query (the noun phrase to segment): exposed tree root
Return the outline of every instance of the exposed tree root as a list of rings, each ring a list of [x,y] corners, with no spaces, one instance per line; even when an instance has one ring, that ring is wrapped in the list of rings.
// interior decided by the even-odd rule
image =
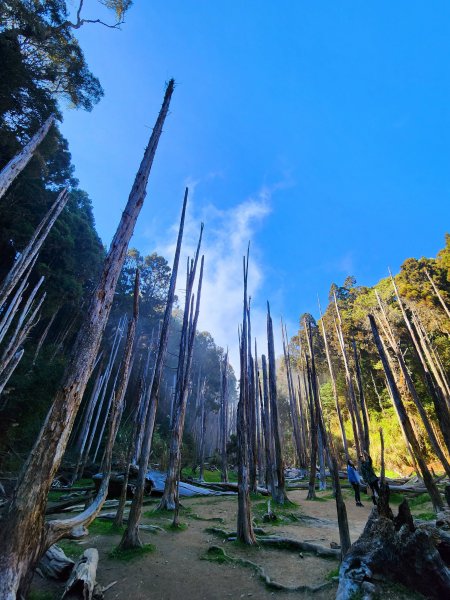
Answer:
[[[298,586],[286,586],[272,579],[265,571],[263,567],[249,560],[230,556],[221,547],[212,545],[202,557],[203,560],[214,562],[235,564],[250,568],[256,572],[259,577],[269,589],[287,592],[305,592],[314,593],[322,590],[327,587],[334,585],[332,581],[321,584],[317,586],[300,585]]]

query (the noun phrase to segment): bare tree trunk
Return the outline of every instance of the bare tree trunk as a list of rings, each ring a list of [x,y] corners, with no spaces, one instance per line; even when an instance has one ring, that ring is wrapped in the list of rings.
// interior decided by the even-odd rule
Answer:
[[[200,481],[204,481],[204,462],[205,458],[206,426],[206,413],[204,388],[206,381],[205,377],[202,387],[201,400],[201,411],[200,434],[200,439],[199,462],[199,477]]]
[[[195,257],[188,270],[185,307],[180,345],[179,361],[177,372],[177,380],[171,436],[169,448],[169,464],[163,494],[158,509],[174,510],[176,506],[176,492],[180,470],[181,449],[186,409],[196,331],[200,307],[201,291],[204,263],[204,259],[202,255],[198,283],[196,303],[194,313],[194,295],[192,294],[201,242],[203,229],[203,223]]]
[[[292,427],[298,464],[302,466],[303,458],[303,452],[300,429],[300,422],[297,410],[297,406],[291,370],[291,360],[288,343],[288,338],[286,328],[281,321],[283,347],[285,364],[288,387],[289,404]]]
[[[81,326],[64,377],[42,429],[19,478],[12,502],[8,508],[7,515],[0,525],[0,595],[6,600],[15,600],[16,594],[25,595],[29,585],[32,570],[49,546],[44,520],[45,508],[50,487],[63,456],[84,391],[92,370],[111,307],[117,282],[126,254],[127,247],[144,200],[147,181],[175,83],[171,80],[167,88],[162,108],[153,131],[125,209],[104,264],[104,268],[84,321]]]
[[[249,450],[250,441],[249,437],[248,406],[250,399],[248,372],[248,314],[247,284],[248,278],[248,251],[246,260],[244,256],[243,266],[244,286],[243,321],[240,342],[240,386],[239,401],[237,411],[237,438],[238,460],[238,505],[237,528],[237,539],[244,544],[251,545],[257,543],[253,530],[250,497]]]
[[[417,333],[413,328],[405,309],[405,308],[394,279],[390,273],[391,280],[402,314],[404,320],[418,357],[422,366],[426,385],[433,401],[437,418],[445,443],[448,452],[450,452],[450,417],[444,392],[438,380],[434,380],[424,355]]]
[[[4,305],[8,297],[19,282],[24,274],[32,263],[36,262],[36,257],[55,222],[65,206],[69,198],[68,192],[65,188],[59,195],[55,202],[37,227],[30,241],[22,252],[5,278],[0,287],[0,308]]]
[[[331,359],[327,337],[324,320],[319,303],[319,307],[321,319],[322,331],[326,355],[332,386],[333,395],[335,403],[338,418],[345,456],[347,461],[349,458],[348,445],[342,413],[340,408],[335,375]]]
[[[221,481],[224,482],[228,482],[228,469],[227,452],[228,430],[228,349],[223,362],[223,365],[221,362],[221,430],[222,434],[221,439],[221,448],[222,462]]]
[[[408,416],[402,401],[389,364],[384,351],[373,315],[368,315],[374,339],[386,376],[393,400],[397,408],[398,414],[407,437],[419,466],[425,485],[430,495],[435,510],[443,510],[444,505],[442,499],[431,474],[429,471],[414,433]]]
[[[362,417],[363,421],[364,441],[365,448],[368,453],[370,452],[370,440],[369,423],[367,409],[364,392],[361,372],[358,353],[356,345],[354,338],[351,343],[353,349],[355,366],[356,376],[357,385],[359,394]]]
[[[425,270],[425,273],[432,286],[435,293],[444,310],[444,311],[449,319],[450,319],[450,311],[436,285],[434,281],[427,270]]]
[[[266,356],[262,355],[263,389],[260,388],[261,408],[265,450],[266,474],[267,487],[274,496],[274,475],[275,471],[273,455],[273,441],[271,436],[270,413],[270,404],[268,382]]]
[[[247,407],[248,413],[247,417],[249,440],[249,465],[250,493],[257,493],[257,453],[256,446],[256,396],[255,375],[254,362],[252,354],[251,316],[251,311],[250,306],[251,302],[251,298],[248,299],[248,311],[247,332],[248,340],[247,344],[248,360],[248,372],[249,400]]]
[[[334,302],[338,319],[336,325],[337,335],[344,365],[346,382],[348,393],[349,403],[352,408],[352,425],[354,418],[355,429],[354,427],[355,443],[357,454],[360,455],[364,438],[364,432],[358,407],[348,360],[342,328],[342,323],[336,297],[334,294]]]
[[[265,488],[266,483],[264,457],[264,440],[262,418],[262,412],[261,405],[262,401],[261,396],[261,389],[259,373],[258,359],[256,338],[255,341],[255,391],[256,409],[257,431],[258,477],[258,485]]]
[[[175,296],[175,291],[184,227],[186,208],[188,196],[188,188],[185,192],[178,236],[168,293],[167,301],[160,333],[159,343],[152,378],[147,388],[146,395],[146,403],[149,402],[149,408],[146,415],[146,421],[139,461],[139,468],[135,493],[131,506],[126,529],[119,545],[124,549],[141,547],[142,543],[139,536],[139,524],[145,487],[145,481],[150,453],[159,392],[160,383],[166,354],[170,322]]]
[[[37,360],[38,356],[45,341],[47,337],[51,327],[58,313],[59,309],[57,309],[52,315],[41,336],[39,339],[35,352],[32,363],[32,366],[34,366]]]
[[[378,302],[385,325],[386,336],[399,364],[402,373],[409,392],[420,415],[429,438],[430,442],[448,477],[450,477],[450,466],[442,449],[435,435],[427,414],[417,392],[414,384],[406,366],[400,347],[395,339],[392,331],[383,305],[377,291],[376,293]]]
[[[289,501],[286,494],[285,487],[284,465],[282,453],[281,437],[279,425],[277,399],[276,378],[276,368],[274,344],[273,327],[269,303],[267,303],[267,327],[268,349],[269,375],[269,392],[272,435],[274,442],[274,461],[276,472],[276,481],[274,481],[273,500],[278,504],[283,504]]]
[[[32,157],[38,146],[46,136],[55,119],[55,115],[53,113],[43,124],[36,133],[17,155],[9,161],[5,167],[0,171],[0,198],[4,195],[14,180],[26,166]]]
[[[349,550],[351,546],[351,542],[348,523],[347,513],[345,503],[342,494],[339,477],[338,465],[334,447],[333,447],[331,435],[328,435],[328,446],[330,450],[329,454],[331,466],[331,473],[336,504],[341,550],[341,557],[343,558]]]

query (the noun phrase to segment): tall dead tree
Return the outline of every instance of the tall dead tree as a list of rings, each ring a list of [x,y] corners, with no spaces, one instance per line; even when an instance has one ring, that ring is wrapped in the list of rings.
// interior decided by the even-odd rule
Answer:
[[[251,400],[250,395],[249,376],[248,336],[248,298],[247,293],[249,255],[247,251],[247,258],[244,257],[243,264],[244,293],[242,330],[240,336],[240,385],[239,400],[237,410],[237,445],[238,467],[238,504],[237,527],[237,540],[250,546],[256,543],[252,522],[250,495],[250,476],[249,453],[250,440],[248,416],[249,412],[248,405]]]
[[[442,499],[427,465],[415,435],[409,418],[403,403],[381,341],[376,323],[373,315],[369,314],[368,316],[375,344],[377,348],[385,373],[387,382],[391,392],[391,396],[396,406],[398,415],[405,433],[416,459],[425,485],[430,496],[435,510],[443,510],[444,505]]]
[[[247,335],[248,337],[247,345],[248,357],[248,363],[249,401],[247,406],[248,412],[249,436],[249,464],[250,486],[250,493],[257,493],[257,471],[256,418],[256,392],[255,377],[254,360],[252,354],[251,314],[250,306],[251,304],[251,298],[249,298],[248,305]]]
[[[427,270],[425,270],[425,273],[432,286],[435,293],[444,310],[444,311],[449,319],[450,319],[450,311],[444,300],[444,299],[441,294],[434,281]]]
[[[69,195],[65,188],[58,196],[56,200],[48,212],[44,217],[34,232],[31,239],[15,262],[3,281],[0,287],[0,308],[3,307],[9,296],[29,268],[36,260],[36,258],[42,246],[55,222],[67,203]]]
[[[261,410],[264,439],[265,457],[266,471],[265,475],[267,487],[273,496],[275,495],[274,485],[275,477],[274,450],[273,439],[271,433],[271,424],[270,405],[268,381],[267,367],[267,363],[265,355],[262,355],[261,359],[262,365],[262,370],[263,384],[260,388]]]
[[[6,518],[0,523],[0,595],[6,600],[14,600],[17,594],[26,595],[33,569],[48,548],[44,516],[49,489],[63,456],[84,391],[91,373],[110,311],[116,286],[126,254],[127,248],[146,195],[146,186],[174,87],[172,79],[167,86],[162,107],[151,136],[129,197],[128,201],[104,264],[103,270],[78,334],[60,386],[37,440],[19,477],[12,501],[8,508]]]
[[[320,302],[319,303],[319,308],[321,320],[322,331],[328,367],[332,386],[333,396],[335,403],[336,411],[338,418],[343,446],[346,460],[349,458],[348,445],[342,413],[339,403],[339,399],[337,389],[336,379],[331,359],[324,319],[321,311]]]
[[[435,371],[431,372],[424,354],[418,335],[412,325],[392,274],[390,273],[391,280],[402,315],[415,350],[422,367],[425,383],[433,401],[436,415],[443,437],[448,452],[450,453],[450,415],[447,404],[444,390],[438,380],[434,379],[436,375]]]
[[[201,388],[200,395],[200,433],[199,456],[199,477],[200,481],[204,481],[204,463],[205,459],[206,427],[206,421],[207,413],[206,415],[205,396],[205,392],[206,378],[204,378]]]
[[[336,296],[334,293],[334,300],[337,317],[336,330],[344,366],[346,383],[347,387],[350,412],[351,412],[352,424],[354,430],[355,444],[358,456],[360,455],[363,448],[364,438],[364,431],[354,389],[352,377],[350,370],[349,364],[342,327],[342,322]]]
[[[301,434],[300,429],[301,425],[297,407],[296,397],[291,368],[291,360],[287,332],[282,320],[281,322],[282,338],[285,365],[288,388],[289,403],[291,420],[297,458],[299,466],[305,466],[304,462],[304,450],[302,446]]]
[[[0,172],[0,198],[2,198],[14,180],[23,170],[31,159],[38,146],[46,136],[55,119],[55,115],[51,114],[35,134],[17,155],[12,158]]]
[[[142,547],[142,543],[139,536],[139,523],[141,515],[147,472],[159,395],[159,391],[166,353],[169,334],[169,328],[175,296],[176,285],[184,226],[188,194],[188,189],[186,188],[184,198],[177,241],[165,310],[161,327],[155,362],[151,380],[148,384],[144,401],[148,406],[145,417],[145,425],[139,457],[139,469],[136,483],[136,487],[130,510],[127,526],[120,543],[121,549]]]
[[[282,505],[289,501],[286,494],[285,487],[284,464],[282,453],[282,447],[279,423],[277,399],[276,376],[276,367],[274,343],[273,326],[269,304],[267,301],[267,330],[268,352],[268,367],[269,391],[271,423],[271,434],[274,441],[274,453],[273,457],[275,469],[276,481],[274,479],[272,497],[276,503]]]
[[[425,428],[431,444],[448,477],[450,477],[450,465],[436,437],[427,414],[418,394],[416,388],[408,370],[399,345],[393,334],[386,312],[377,291],[375,291],[385,328],[385,334],[390,345],[395,355],[410,395],[419,413]]]
[[[364,444],[367,452],[369,453],[370,449],[370,440],[369,423],[368,412],[365,397],[359,358],[355,340],[353,338],[351,342],[353,351],[355,367],[357,385],[360,401],[363,425],[364,437]]]
[[[255,390],[256,412],[257,436],[257,447],[258,479],[258,485],[264,487],[266,484],[266,476],[264,448],[264,439],[262,409],[262,403],[261,392],[262,392],[260,380],[259,367],[258,360],[257,343],[255,338]]]
[[[221,482],[228,482],[228,469],[227,452],[228,430],[228,348],[226,354],[220,365],[221,369],[221,449],[221,456],[222,460],[221,477]]]
[[[200,236],[195,257],[188,265],[185,306],[181,336],[174,405],[174,409],[169,447],[169,462],[164,491],[158,509],[174,510],[176,506],[176,498],[180,472],[182,439],[183,435],[187,401],[189,390],[193,353],[198,319],[199,315],[204,264],[204,257],[202,256],[200,264],[200,270],[197,289],[197,297],[194,298],[193,290],[202,237],[203,225],[202,223]]]

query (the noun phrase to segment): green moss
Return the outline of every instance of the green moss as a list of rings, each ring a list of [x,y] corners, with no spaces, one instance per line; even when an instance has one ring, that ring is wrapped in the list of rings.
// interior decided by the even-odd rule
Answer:
[[[48,501],[51,502],[56,502],[60,500],[61,496],[63,496],[65,492],[59,491],[50,491],[48,495]]]
[[[99,519],[95,519],[89,526],[89,534],[94,535],[115,535],[122,534],[125,529],[124,527],[118,527],[110,521],[103,520]]]
[[[223,549],[217,546],[211,546],[201,557],[202,560],[207,560],[211,562],[216,562],[220,564],[234,562],[232,558],[227,555]]]
[[[210,522],[224,523],[224,519],[220,517],[209,517],[211,518],[206,517],[202,517],[196,513],[190,513],[192,514],[185,515],[189,518],[194,520]]]
[[[92,486],[93,488],[93,483],[92,479],[81,479],[74,483],[72,487],[78,488],[79,487],[87,487]]]
[[[146,544],[140,547],[129,549],[123,549],[116,547],[108,553],[108,558],[114,560],[118,560],[128,562],[154,552],[157,548],[152,544]]]
[[[181,523],[180,522],[178,526],[175,526],[172,521],[172,523],[165,525],[164,528],[166,531],[178,533],[184,531],[188,529],[188,525],[185,523]]]
[[[340,568],[341,567],[337,566],[328,573],[325,577],[326,580],[328,581],[332,581],[334,578],[339,576],[339,572]]]
[[[424,512],[417,514],[413,515],[414,518],[421,520],[429,520],[427,521],[435,520],[436,518],[436,513],[434,512]]]
[[[424,493],[410,499],[408,499],[408,503],[411,509],[419,506],[421,506],[431,501],[430,497],[428,493]]]
[[[57,544],[69,558],[76,559],[81,555],[84,550],[79,544],[73,541],[69,540],[64,540],[64,539],[57,542]]]

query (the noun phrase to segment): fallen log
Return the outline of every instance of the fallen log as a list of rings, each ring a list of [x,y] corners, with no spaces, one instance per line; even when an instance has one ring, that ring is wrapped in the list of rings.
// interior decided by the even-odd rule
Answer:
[[[87,501],[91,497],[89,494],[84,496],[75,498],[47,506],[45,513],[47,515],[59,513],[69,508],[74,508],[82,504],[79,503]],[[84,503],[82,506],[84,507]]]
[[[341,564],[339,585],[336,600],[348,600],[361,595],[368,600],[376,594],[376,581],[387,580],[398,582],[413,590],[421,592],[428,598],[440,599],[450,597],[450,573],[434,544],[432,538],[423,529],[415,528],[406,499],[399,507],[399,515],[393,519],[379,516],[377,509],[373,509],[363,532],[359,539],[355,542]]]
[[[49,548],[41,560],[36,570],[41,576],[58,580],[66,581],[68,578],[74,566],[74,561],[67,557],[64,552],[59,546],[55,544]]]
[[[83,553],[76,563],[73,569],[70,577],[67,583],[63,594],[61,600],[65,599],[70,593],[70,597],[76,595],[84,600],[92,600],[96,583],[96,574],[99,557],[97,549],[93,548],[88,548]]]

